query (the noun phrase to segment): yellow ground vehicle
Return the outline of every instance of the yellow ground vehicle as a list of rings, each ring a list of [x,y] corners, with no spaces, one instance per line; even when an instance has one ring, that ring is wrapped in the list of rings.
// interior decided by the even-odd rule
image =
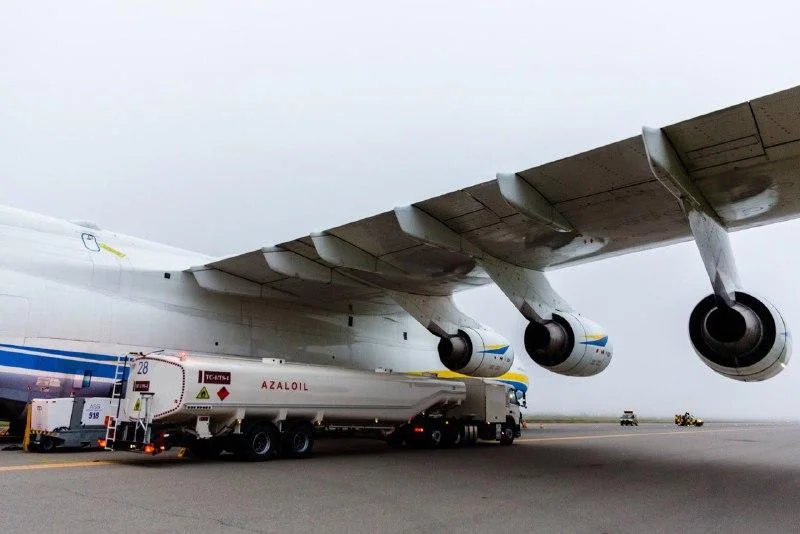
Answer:
[[[681,426],[695,426],[699,427],[703,425],[703,420],[692,416],[688,411],[684,414],[676,414],[674,418],[675,424]]]

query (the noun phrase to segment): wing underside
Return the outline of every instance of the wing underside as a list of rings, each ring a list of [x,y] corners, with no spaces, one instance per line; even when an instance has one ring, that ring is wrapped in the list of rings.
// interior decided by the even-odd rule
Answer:
[[[516,173],[512,176],[558,222],[554,225],[517,207],[496,178],[414,204],[416,208],[474,249],[510,264],[540,271],[655,247],[692,238],[684,215],[675,197],[654,177],[649,165],[641,135]],[[257,297],[298,301],[316,306],[334,306],[355,301],[390,307],[385,290],[438,296],[492,282],[464,247],[440,247],[403,231],[395,211],[389,211],[272,247],[218,260],[192,269],[201,285],[211,290]],[[800,165],[800,86],[662,128],[688,173],[728,230],[736,230],[794,218],[800,211],[798,188]]]

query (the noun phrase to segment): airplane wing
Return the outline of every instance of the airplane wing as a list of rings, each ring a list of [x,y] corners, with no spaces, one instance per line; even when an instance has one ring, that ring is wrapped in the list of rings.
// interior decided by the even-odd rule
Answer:
[[[676,199],[651,171],[641,134],[576,155],[493,179],[414,204],[415,213],[431,219],[474,248],[510,264],[541,271],[692,239],[687,220]],[[356,300],[387,304],[385,290],[440,297],[492,281],[463,246],[443,247],[411,235],[400,226],[403,210],[393,210],[265,249],[218,260],[191,269],[201,286],[210,290],[264,297],[286,298],[319,305]],[[727,230],[737,230],[797,217],[800,209],[800,86],[661,128],[692,179]]]

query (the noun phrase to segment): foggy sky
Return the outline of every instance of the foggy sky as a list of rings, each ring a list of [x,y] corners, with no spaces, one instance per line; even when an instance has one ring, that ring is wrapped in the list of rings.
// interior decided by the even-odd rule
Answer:
[[[497,172],[514,172],[636,134],[642,125],[661,126],[797,85],[798,6],[792,3],[673,2],[668,5],[637,2],[459,2],[312,2],[60,3],[2,2],[0,17],[0,203],[68,219],[93,220],[105,228],[220,256],[278,243],[489,179]],[[547,413],[616,413],[628,407],[657,416],[691,410],[702,416],[797,418],[798,362],[766,383],[741,384],[711,372],[691,351],[686,326],[690,310],[711,288],[693,242],[552,272],[552,284],[577,309],[609,329],[615,348],[614,362],[595,378],[561,378],[530,364],[532,411]],[[746,289],[770,297],[792,324],[800,324],[797,271],[798,221],[733,234],[732,241]],[[482,288],[456,297],[463,309],[508,337],[522,359],[525,321],[496,288]]]

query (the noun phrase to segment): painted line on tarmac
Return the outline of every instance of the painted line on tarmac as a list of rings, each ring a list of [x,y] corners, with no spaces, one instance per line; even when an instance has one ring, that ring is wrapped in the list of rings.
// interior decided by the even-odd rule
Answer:
[[[95,461],[80,461],[70,462],[52,463],[30,464],[11,466],[0,466],[0,472],[9,472],[59,468],[84,467],[88,467],[104,465],[118,464],[118,461],[104,460],[99,460]]]
[[[747,430],[756,430],[753,428],[737,428],[733,429],[696,430],[688,431],[679,431],[657,432],[641,433],[619,434],[590,435],[558,437],[526,438],[518,438],[514,442],[537,442],[560,441],[575,441],[580,440],[603,439],[652,436],[674,435],[675,436],[694,435],[725,432],[735,432]]]

